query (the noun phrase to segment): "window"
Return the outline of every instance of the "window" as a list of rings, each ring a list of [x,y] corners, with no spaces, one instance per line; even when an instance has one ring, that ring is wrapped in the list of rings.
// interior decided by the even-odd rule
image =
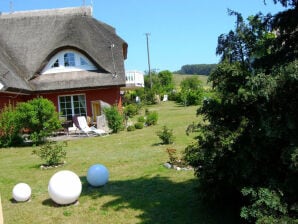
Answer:
[[[67,67],[73,66],[74,68],[75,64],[75,57],[74,53],[65,53],[64,56],[64,66]]]
[[[58,59],[52,64],[51,68],[59,67],[59,63]]]
[[[83,116],[87,116],[86,103],[85,95],[71,95],[69,96],[59,96],[59,111],[61,115],[61,117],[65,117],[67,121],[68,120],[72,120],[72,118],[74,115]]]
[[[95,70],[97,69],[90,60],[89,60],[82,54],[76,51],[72,50],[63,50],[55,55],[49,62],[42,72],[42,74],[54,73],[65,72],[77,71],[88,70]]]

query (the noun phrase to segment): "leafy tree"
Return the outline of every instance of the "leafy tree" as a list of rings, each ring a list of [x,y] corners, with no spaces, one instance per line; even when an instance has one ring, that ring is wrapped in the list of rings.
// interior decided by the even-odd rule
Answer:
[[[196,77],[187,77],[189,78],[185,78],[180,84],[180,91],[177,98],[176,98],[179,103],[181,103],[186,106],[193,105],[200,105],[202,101],[203,97],[203,89],[202,82]]]
[[[154,72],[151,73],[151,75],[147,75],[144,77],[145,89],[145,100],[148,104],[152,104],[156,103],[155,96],[157,95],[164,94],[168,94],[172,91],[174,87],[173,76],[171,72],[167,70],[158,73]],[[151,82],[152,84],[152,89],[151,86]]]
[[[190,65],[183,65],[179,71],[177,71],[177,73],[182,74],[193,74],[204,75],[208,75],[210,74],[212,70],[214,70],[217,65],[218,64],[194,64]]]
[[[166,70],[164,71],[162,71],[158,73],[158,76],[159,82],[162,87],[162,92],[160,93],[170,93],[174,88],[173,74],[170,71]]]
[[[214,88],[217,92],[216,98],[207,98],[197,112],[205,118],[208,122],[201,124],[197,143],[188,146],[185,151],[185,158],[195,169],[196,174],[199,178],[201,193],[207,200],[230,200],[235,199],[243,206],[241,216],[249,222],[264,223],[270,223],[274,219],[281,223],[286,220],[290,223],[298,217],[297,203],[298,199],[298,182],[297,178],[298,166],[298,118],[297,114],[298,106],[298,75],[297,44],[293,43],[294,38],[297,42],[297,18],[297,1],[281,1],[281,3],[292,7],[274,16],[260,14],[248,18],[248,24],[243,19],[241,14],[231,11],[228,14],[236,16],[236,28],[225,35],[221,35],[218,40],[217,54],[221,55],[221,62],[210,77]],[[242,198],[248,196],[252,196],[250,202]]]
[[[16,109],[18,114],[18,118],[22,127],[30,130],[30,138],[34,144],[38,144],[44,142],[46,137],[52,134],[52,132],[60,128],[61,128],[61,124],[59,120],[59,116],[53,103],[50,101],[41,97],[35,98],[29,101],[18,104]]]

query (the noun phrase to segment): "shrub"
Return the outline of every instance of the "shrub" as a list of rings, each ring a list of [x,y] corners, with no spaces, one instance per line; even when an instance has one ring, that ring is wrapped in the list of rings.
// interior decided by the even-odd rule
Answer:
[[[131,118],[138,114],[139,110],[138,106],[134,104],[130,104],[126,106],[125,105],[124,112],[125,116],[127,116]]]
[[[119,109],[115,106],[111,107],[106,107],[104,110],[104,112],[108,121],[108,125],[110,129],[111,127],[112,133],[117,133],[121,130],[123,130],[123,118],[118,110]]]
[[[138,122],[136,123],[135,123],[134,127],[137,129],[143,129],[144,125],[142,122]]]
[[[34,144],[38,144],[44,142],[46,137],[52,134],[52,132],[60,128],[61,128],[61,122],[59,121],[59,117],[54,104],[50,101],[41,97],[40,98],[36,98],[29,101],[18,104],[16,109],[18,114],[19,120],[22,127],[30,130],[30,138]]]
[[[158,137],[162,140],[162,144],[172,144],[174,141],[173,130],[168,128],[167,126],[163,126],[163,127],[162,131],[158,131],[157,133]]]
[[[158,120],[158,113],[154,111],[155,112],[148,112],[146,120],[146,124],[147,126],[156,125]]]
[[[45,161],[45,165],[51,166],[54,165],[58,165],[64,162],[62,161],[66,156],[66,151],[63,147],[67,146],[67,142],[65,141],[61,143],[53,142],[48,142],[40,147],[39,149],[35,149],[31,152],[34,154],[38,156],[43,160]]]
[[[20,130],[21,128],[20,123],[18,120],[17,114],[15,110],[12,105],[9,105],[4,107],[1,111],[0,116],[0,147],[8,147],[22,142],[22,139],[20,135]]]
[[[137,121],[143,123],[145,123],[145,117],[143,116],[139,116],[141,117],[138,117]]]
[[[135,126],[132,125],[127,127],[127,131],[135,131],[136,130]]]

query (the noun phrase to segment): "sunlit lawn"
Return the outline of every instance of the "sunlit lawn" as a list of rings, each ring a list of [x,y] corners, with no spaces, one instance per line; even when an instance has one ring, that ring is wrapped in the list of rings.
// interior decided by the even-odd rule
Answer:
[[[165,150],[168,147],[175,148],[181,153],[187,145],[193,141],[193,136],[185,136],[185,129],[191,123],[198,120],[195,114],[197,107],[181,107],[172,102],[164,102],[159,105],[148,107],[151,111],[156,110],[159,115],[158,125],[131,132],[124,131],[105,137],[83,137],[76,140],[69,141],[67,148],[67,162],[65,166],[48,170],[41,170],[39,167],[42,162],[37,156],[32,155],[32,147],[0,149],[0,190],[5,224],[64,223],[109,223],[113,224],[136,223],[180,223],[222,223],[230,217],[221,211],[209,211],[198,199],[198,194],[195,189],[198,185],[197,180],[192,171],[178,171],[164,168],[162,164],[168,161],[168,156]],[[83,184],[83,190],[78,203],[74,205],[62,206],[55,205],[49,197],[47,189],[49,180],[53,174],[60,170],[70,170],[79,175]],[[86,181],[86,174],[89,167],[96,163],[104,164],[110,172],[109,182],[103,187],[95,188],[90,187]],[[24,182],[30,185],[32,189],[32,197],[29,202],[21,203],[15,203],[12,199],[12,187],[19,182]],[[175,137],[175,143],[169,146],[159,144],[160,140],[155,133],[161,129],[164,124],[173,130]]]

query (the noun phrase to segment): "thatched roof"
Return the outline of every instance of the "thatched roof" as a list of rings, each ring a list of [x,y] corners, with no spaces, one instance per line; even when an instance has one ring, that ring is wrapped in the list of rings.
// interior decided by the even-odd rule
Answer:
[[[65,89],[69,89],[108,86],[125,86],[124,60],[127,54],[127,44],[116,33],[114,28],[93,18],[90,7],[80,7],[78,8],[69,8],[49,10],[42,10],[19,12],[0,15],[0,82],[4,84],[5,90],[16,89],[27,91],[51,91]],[[98,71],[70,72],[61,74],[40,74],[52,56],[63,49],[74,49],[79,51],[90,59],[98,69]]]

